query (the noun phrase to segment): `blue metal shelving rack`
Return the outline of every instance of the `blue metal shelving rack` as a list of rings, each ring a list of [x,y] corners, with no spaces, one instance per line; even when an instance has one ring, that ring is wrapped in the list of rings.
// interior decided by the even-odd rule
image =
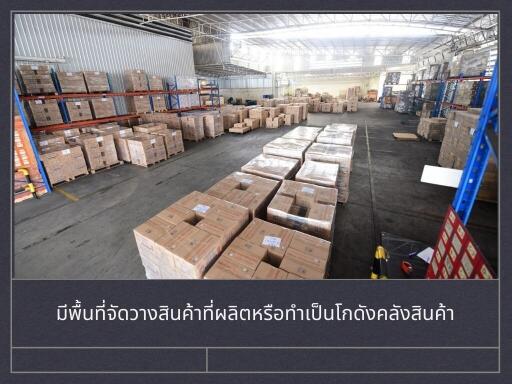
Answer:
[[[496,64],[489,84],[480,115],[474,134],[463,173],[454,199],[452,205],[464,223],[467,224],[483,178],[490,156],[493,155],[499,168],[497,138],[499,130],[498,97],[498,64]]]

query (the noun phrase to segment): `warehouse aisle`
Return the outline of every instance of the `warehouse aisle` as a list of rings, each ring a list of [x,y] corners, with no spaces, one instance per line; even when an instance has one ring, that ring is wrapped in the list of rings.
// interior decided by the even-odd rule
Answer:
[[[186,142],[186,152],[170,160],[148,169],[126,165],[85,177],[61,186],[58,191],[38,200],[29,200],[15,206],[15,278],[96,279],[145,279],[144,271],[139,258],[132,229],[192,190],[202,191],[241,166],[261,152],[264,144],[293,129],[289,127],[274,130],[260,129],[245,135],[226,135],[197,143]],[[368,278],[371,258],[380,232],[384,231],[428,243],[435,241],[446,208],[453,198],[454,189],[424,184],[419,182],[424,164],[436,165],[440,144],[425,142],[396,142],[391,135],[394,130],[415,132],[418,118],[379,109],[376,103],[369,104],[359,103],[359,112],[347,114],[310,114],[308,125],[322,126],[332,122],[356,122],[358,126],[349,201],[345,206],[339,206],[337,213],[331,278]],[[496,239],[497,205],[488,203],[477,203],[469,227],[484,253],[496,269],[497,244]]]

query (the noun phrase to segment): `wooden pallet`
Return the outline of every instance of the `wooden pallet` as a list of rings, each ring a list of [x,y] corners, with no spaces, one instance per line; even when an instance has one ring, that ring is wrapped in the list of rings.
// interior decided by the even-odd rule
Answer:
[[[401,132],[393,132],[393,136],[396,140],[401,141],[418,141],[420,140],[418,136],[417,135],[413,133]]]
[[[104,167],[93,169],[89,169],[89,171],[91,174],[95,174],[98,171],[107,170],[124,164],[124,161],[119,161],[119,162],[114,164],[108,165]]]
[[[251,131],[252,130],[248,127],[243,127],[245,128],[230,128],[229,131],[231,133],[244,134]]]
[[[168,156],[167,159],[168,159],[175,156],[185,152],[186,151],[182,150],[181,151],[174,153]]]
[[[224,132],[222,132],[212,137],[207,137],[213,139],[214,139],[223,135],[224,135]]]
[[[56,186],[69,182],[73,181],[84,176],[88,175],[90,173],[82,173],[84,174],[76,175],[65,180],[60,181],[52,184],[52,187]]]

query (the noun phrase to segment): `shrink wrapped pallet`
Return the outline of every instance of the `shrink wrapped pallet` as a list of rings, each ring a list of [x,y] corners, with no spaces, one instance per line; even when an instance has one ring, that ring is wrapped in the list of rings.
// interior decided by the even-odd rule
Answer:
[[[299,168],[299,160],[288,158],[264,154],[261,154],[254,158],[241,168],[241,171],[277,180],[292,179]]]

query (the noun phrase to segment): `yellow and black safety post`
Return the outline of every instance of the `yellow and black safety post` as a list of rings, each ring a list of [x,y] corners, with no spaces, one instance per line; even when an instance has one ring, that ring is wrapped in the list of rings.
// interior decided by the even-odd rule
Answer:
[[[384,247],[378,245],[374,256],[371,274],[370,279],[387,279],[387,253]]]
[[[25,179],[26,183],[25,187],[19,191],[14,191],[16,192],[27,191],[31,193],[34,198],[38,198],[35,187],[31,180],[29,172],[26,168],[20,168],[16,170],[23,175]]]

